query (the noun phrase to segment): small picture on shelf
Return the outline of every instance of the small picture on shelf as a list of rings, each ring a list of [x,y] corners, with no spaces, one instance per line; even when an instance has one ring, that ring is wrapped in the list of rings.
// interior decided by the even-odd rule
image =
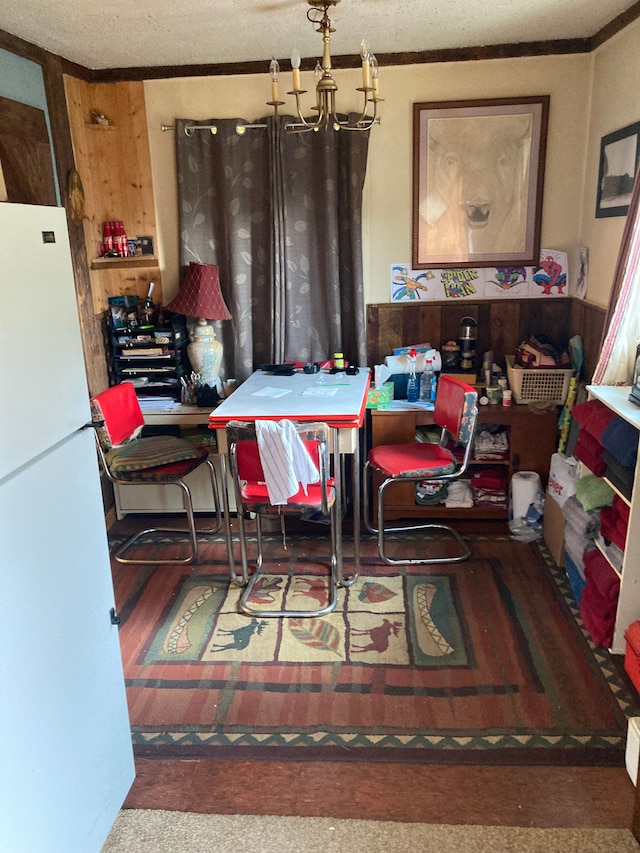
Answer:
[[[142,236],[128,237],[128,253],[130,257],[145,256],[154,256],[154,246],[153,237],[149,235],[144,235]]]

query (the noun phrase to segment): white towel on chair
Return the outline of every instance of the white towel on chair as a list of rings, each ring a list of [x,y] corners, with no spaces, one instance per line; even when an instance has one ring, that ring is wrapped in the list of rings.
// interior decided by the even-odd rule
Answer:
[[[306,449],[293,423],[287,419],[279,422],[256,420],[256,435],[260,458],[271,505],[282,505],[302,487],[306,491],[308,485],[319,481],[320,477],[317,468]]]

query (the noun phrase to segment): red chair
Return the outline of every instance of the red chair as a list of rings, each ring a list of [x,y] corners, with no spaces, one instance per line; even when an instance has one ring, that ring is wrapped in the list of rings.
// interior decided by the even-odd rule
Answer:
[[[247,583],[239,604],[239,610],[247,615],[258,617],[314,617],[324,615],[334,610],[337,604],[338,566],[336,493],[333,480],[330,476],[329,427],[324,423],[304,423],[295,425],[296,432],[317,468],[320,480],[302,487],[283,504],[272,505],[260,454],[255,422],[231,421],[227,425],[228,453],[231,475],[235,493],[243,577]],[[330,569],[326,582],[326,593],[320,590],[322,600],[319,607],[312,609],[266,609],[254,606],[250,601],[263,567],[262,515],[280,516],[282,525],[286,516],[322,518],[328,519],[330,526]],[[253,574],[249,579],[245,519],[250,513],[255,513],[257,556]]]
[[[477,393],[473,387],[446,374],[441,373],[433,415],[434,423],[442,429],[438,444],[419,442],[404,444],[374,446],[370,451],[365,466],[363,496],[365,525],[371,533],[377,534],[379,555],[384,562],[393,565],[404,565],[458,562],[467,559],[471,552],[456,530],[446,524],[424,523],[389,527],[385,522],[385,498],[387,489],[395,483],[415,483],[426,481],[446,484],[461,477],[467,469],[471,453],[478,412],[477,407]],[[410,559],[393,559],[386,554],[385,537],[390,533],[425,529],[447,532],[458,543],[460,552],[454,557],[434,557]],[[383,478],[377,490],[377,528],[373,524],[370,508],[370,496],[374,473]],[[456,455],[450,448],[452,442],[463,452]]]
[[[91,398],[92,422],[101,463],[107,477],[115,484],[130,485],[176,486],[182,489],[184,506],[188,522],[188,530],[172,528],[148,528],[129,538],[113,555],[122,564],[187,564],[197,560],[198,546],[191,492],[183,478],[203,464],[208,466],[217,525],[200,533],[216,533],[222,525],[216,471],[206,451],[181,438],[169,435],[140,437],[144,419],[132,383],[121,383]],[[130,559],[122,556],[135,542],[145,535],[158,533],[189,534],[190,549],[186,557],[171,559]]]

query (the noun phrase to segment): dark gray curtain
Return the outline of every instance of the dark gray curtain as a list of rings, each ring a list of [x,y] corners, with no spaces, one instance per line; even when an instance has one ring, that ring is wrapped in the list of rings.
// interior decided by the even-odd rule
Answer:
[[[321,360],[340,350],[351,363],[366,364],[364,297],[362,266],[362,196],[368,147],[369,132],[324,131],[301,134],[285,134],[270,116],[238,135],[236,128],[247,123],[241,119],[176,120],[181,273],[191,260],[219,265],[222,290],[233,320],[217,323],[216,332],[224,344],[222,376],[243,380],[260,364],[291,360]],[[187,125],[216,125],[217,134],[205,129],[184,133]]]

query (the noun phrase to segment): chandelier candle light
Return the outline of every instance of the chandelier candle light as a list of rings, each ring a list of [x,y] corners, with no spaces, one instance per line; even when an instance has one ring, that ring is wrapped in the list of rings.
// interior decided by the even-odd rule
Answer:
[[[308,132],[330,127],[336,130],[367,130],[380,121],[377,117],[377,104],[382,100],[379,96],[378,71],[378,64],[363,38],[361,49],[362,71],[362,86],[356,90],[363,93],[363,105],[360,115],[353,119],[340,119],[337,114],[335,101],[338,88],[331,74],[330,36],[335,30],[331,25],[328,10],[341,0],[307,0],[310,7],[307,11],[307,19],[316,26],[316,31],[322,33],[323,45],[323,55],[322,62],[318,61],[315,68],[316,90],[316,105],[310,109],[318,113],[316,121],[303,118],[300,97],[308,91],[301,88],[300,74],[301,56],[295,47],[291,55],[293,90],[286,94],[295,96],[298,121],[284,125],[285,130],[292,133]],[[274,108],[275,119],[280,120],[278,108],[286,103],[279,100],[278,83],[280,68],[278,61],[273,57],[269,67],[271,79],[271,100],[266,103]],[[373,104],[369,114],[369,104]]]
[[[207,385],[211,388],[215,387],[219,375],[223,351],[222,343],[216,339],[213,327],[209,325],[208,320],[227,320],[232,318],[224,301],[220,286],[218,267],[210,264],[191,262],[177,295],[166,307],[170,311],[199,319],[191,334],[191,342],[186,348],[193,371],[199,375],[201,385]]]

